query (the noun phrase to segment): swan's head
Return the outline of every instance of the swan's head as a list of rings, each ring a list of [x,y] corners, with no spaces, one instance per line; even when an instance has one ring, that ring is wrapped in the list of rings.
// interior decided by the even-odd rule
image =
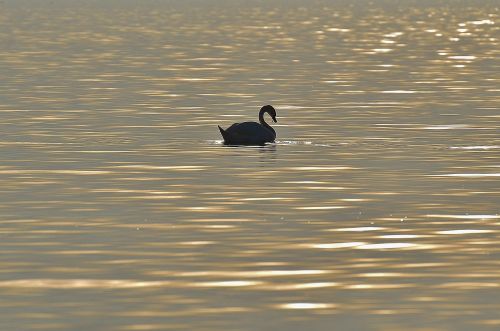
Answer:
[[[276,110],[270,105],[266,105],[261,108],[261,111],[266,112],[270,115],[272,119],[275,123],[277,122],[276,117]]]

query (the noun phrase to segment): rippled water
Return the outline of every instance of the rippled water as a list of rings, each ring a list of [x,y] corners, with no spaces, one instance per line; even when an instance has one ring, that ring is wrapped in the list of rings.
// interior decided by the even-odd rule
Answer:
[[[7,1],[0,5],[0,325],[2,330],[492,330],[500,329],[500,151],[498,7],[486,1],[457,6],[453,1],[432,5],[356,2],[206,2],[107,2],[99,4],[54,1],[20,2]],[[259,106],[270,103],[278,110],[277,142],[263,147],[228,147],[221,144],[217,124],[226,127],[236,121],[256,120]]]

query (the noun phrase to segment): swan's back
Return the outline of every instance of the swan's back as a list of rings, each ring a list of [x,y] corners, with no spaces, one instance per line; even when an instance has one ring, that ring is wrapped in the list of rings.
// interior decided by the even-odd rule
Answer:
[[[275,133],[258,123],[254,122],[245,122],[241,123],[235,123],[225,130],[220,129],[226,144],[252,144],[259,145],[263,144],[267,142],[273,142],[275,138]]]

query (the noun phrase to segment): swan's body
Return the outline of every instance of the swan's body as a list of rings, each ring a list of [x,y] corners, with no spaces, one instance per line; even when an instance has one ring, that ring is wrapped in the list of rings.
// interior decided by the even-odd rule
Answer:
[[[276,121],[276,111],[272,106],[266,105],[260,109],[259,116],[259,123],[253,122],[235,123],[225,130],[219,126],[219,129],[224,139],[224,144],[235,145],[262,145],[268,142],[273,142],[276,137],[276,132],[270,125],[265,122],[264,117],[264,113],[268,113],[272,118],[275,123]]]

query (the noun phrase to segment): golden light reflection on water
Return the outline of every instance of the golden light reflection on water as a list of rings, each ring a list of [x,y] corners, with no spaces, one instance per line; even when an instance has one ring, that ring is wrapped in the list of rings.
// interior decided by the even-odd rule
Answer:
[[[499,269],[498,110],[498,8],[484,4],[471,5],[385,6],[376,2],[361,6],[321,3],[212,4],[195,6],[167,3],[80,5],[57,2],[21,6],[9,1],[0,4],[1,137],[0,192],[0,319],[4,329],[87,330],[267,330],[349,329],[358,330],[494,330],[498,325]],[[236,121],[257,120],[257,109],[268,102],[278,109],[277,143],[249,148],[223,146],[215,125],[227,126]]]
[[[296,302],[298,303],[290,303],[279,305],[278,308],[285,309],[331,309],[336,307],[336,304],[322,303]]]

